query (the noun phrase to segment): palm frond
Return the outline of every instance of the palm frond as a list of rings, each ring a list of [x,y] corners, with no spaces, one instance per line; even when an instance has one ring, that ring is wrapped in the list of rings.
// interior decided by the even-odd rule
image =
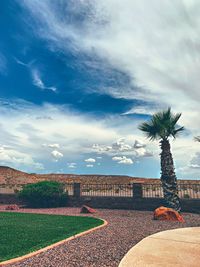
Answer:
[[[177,134],[184,130],[184,127],[179,127],[178,128],[177,123],[181,116],[181,113],[174,114],[171,112],[171,108],[166,109],[168,110],[161,111],[154,114],[149,122],[145,122],[140,125],[139,128],[141,131],[145,132],[146,136],[151,140],[158,139],[168,139],[169,136],[173,136],[174,138],[178,135]]]
[[[175,114],[172,118],[172,122],[175,126],[176,124],[180,118],[182,114],[180,113]]]
[[[183,126],[173,131],[172,134],[172,135],[175,139],[179,133],[185,130],[185,126],[184,128]]]
[[[157,139],[156,138],[157,133],[156,129],[151,122],[149,123],[145,122],[143,123],[138,127],[141,131],[145,132],[145,134],[147,137],[148,138],[151,140]]]
[[[194,138],[195,141],[200,142],[200,136],[198,136]]]

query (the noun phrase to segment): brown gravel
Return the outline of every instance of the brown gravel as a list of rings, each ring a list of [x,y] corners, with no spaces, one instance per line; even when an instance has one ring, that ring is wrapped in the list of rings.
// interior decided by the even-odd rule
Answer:
[[[94,267],[116,267],[127,251],[142,239],[147,236],[160,231],[177,228],[196,226],[200,226],[200,215],[196,214],[184,213],[182,214],[186,222],[185,223],[171,222],[156,221],[152,219],[152,212],[148,211],[137,211],[111,210],[99,209],[95,215],[89,215],[102,218],[108,221],[108,225],[101,229],[89,234],[65,243],[57,247],[26,260],[8,266],[17,267]],[[46,213],[51,214],[80,215],[80,208],[57,208],[55,209],[21,209],[20,212]],[[81,216],[85,216],[82,213]]]

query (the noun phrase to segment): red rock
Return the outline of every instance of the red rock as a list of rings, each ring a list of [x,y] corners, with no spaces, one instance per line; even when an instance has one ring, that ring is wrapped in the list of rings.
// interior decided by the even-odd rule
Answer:
[[[95,213],[96,211],[96,210],[88,206],[84,205],[81,207],[81,211],[79,212],[84,213]]]
[[[154,212],[154,219],[157,220],[164,220],[175,221],[184,222],[184,220],[182,216],[176,211],[171,208],[169,208],[161,206],[162,207],[157,208]]]
[[[14,204],[12,204],[7,206],[6,206],[5,210],[19,210],[20,209],[18,205]]]

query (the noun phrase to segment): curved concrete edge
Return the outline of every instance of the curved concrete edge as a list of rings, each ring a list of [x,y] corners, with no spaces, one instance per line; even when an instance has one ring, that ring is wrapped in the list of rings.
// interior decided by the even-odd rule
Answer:
[[[131,248],[129,250],[124,256],[120,262],[118,266],[119,267],[125,267],[127,266],[127,262],[128,260],[126,259],[129,259],[131,254],[133,250],[134,249],[138,247],[143,241],[147,240],[150,236],[144,238]],[[155,235],[154,233],[152,236]]]
[[[166,256],[167,255],[172,258],[172,261],[168,266],[191,266],[195,267],[199,266],[200,258],[200,227],[187,227],[183,228],[178,228],[162,231],[151,235],[144,238],[140,241],[127,252],[120,262],[119,267],[131,267],[135,266],[139,267],[152,266],[160,266],[164,267],[167,259]],[[188,265],[183,265],[183,263],[178,260],[185,257],[188,252]],[[177,245],[178,243],[182,250],[177,251]],[[151,261],[145,261],[145,257],[147,259],[151,258]],[[189,253],[190,250],[193,253]],[[193,258],[193,261],[189,260]],[[164,249],[164,255],[163,252],[163,247]]]
[[[85,231],[73,236],[69,237],[68,238],[57,242],[53,244],[38,250],[27,254],[19,257],[8,260],[1,262],[0,261],[0,266],[5,266],[9,264],[13,264],[18,262],[29,258],[37,255],[50,249],[54,248],[67,242],[82,236],[88,234],[101,228],[106,226],[109,223],[105,220],[100,218],[94,217],[103,221],[103,224],[93,228]]]

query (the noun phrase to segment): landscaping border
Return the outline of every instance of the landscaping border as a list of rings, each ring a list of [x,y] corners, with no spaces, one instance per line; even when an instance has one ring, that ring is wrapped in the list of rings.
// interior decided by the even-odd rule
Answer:
[[[0,261],[0,266],[7,266],[9,264],[13,264],[18,262],[29,258],[37,255],[48,250],[63,244],[64,243],[82,236],[90,233],[101,228],[106,226],[109,223],[104,219],[94,217],[103,221],[103,224],[99,226],[93,228],[80,233],[57,242],[53,244],[38,250],[19,257],[8,260],[1,262]]]

